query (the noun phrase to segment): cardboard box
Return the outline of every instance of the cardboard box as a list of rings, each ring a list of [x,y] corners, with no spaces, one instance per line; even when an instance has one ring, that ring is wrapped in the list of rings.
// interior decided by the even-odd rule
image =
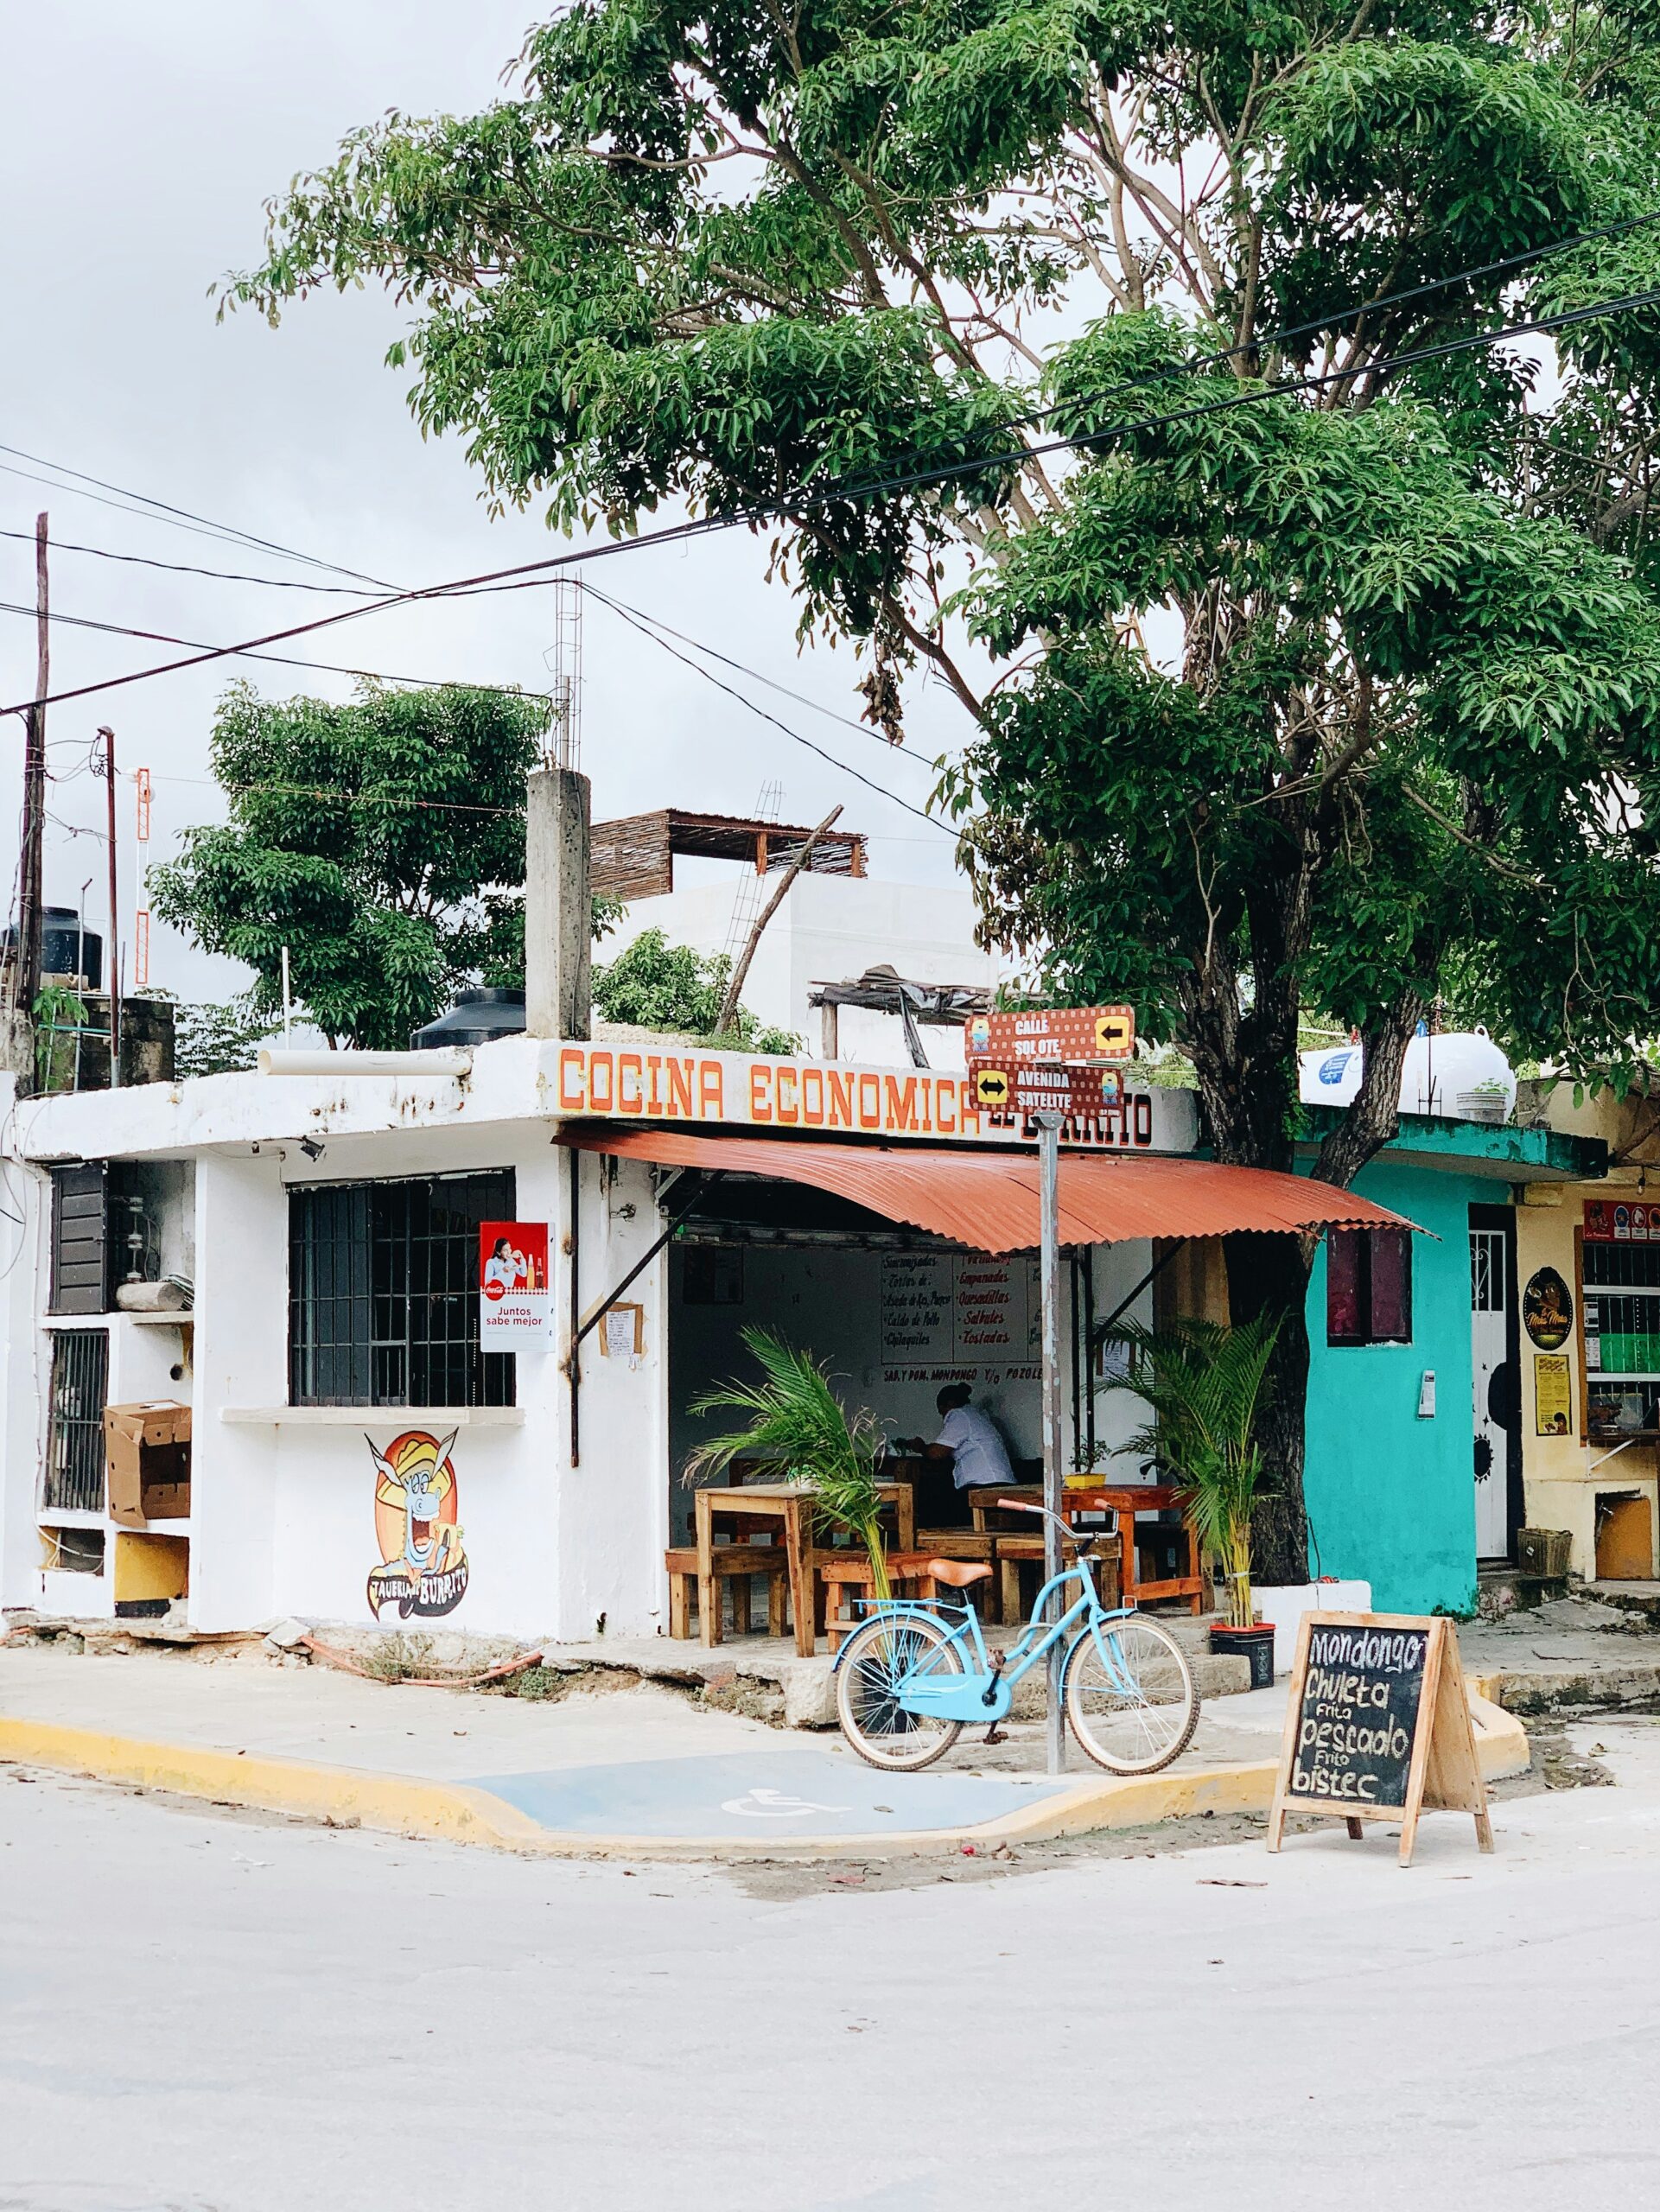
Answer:
[[[191,1509],[191,1408],[176,1401],[161,1400],[106,1407],[104,1418],[110,1516],[122,1526],[143,1529],[151,1521],[188,1517]]]

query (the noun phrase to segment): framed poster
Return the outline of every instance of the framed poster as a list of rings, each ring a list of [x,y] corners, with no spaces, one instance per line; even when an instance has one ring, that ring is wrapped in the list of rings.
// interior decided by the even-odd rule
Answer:
[[[487,1222],[480,1224],[480,1348],[486,1352],[532,1352],[546,1351],[552,1340],[553,1320],[549,1269],[549,1230],[547,1223]]]
[[[1541,1436],[1570,1434],[1571,1407],[1571,1376],[1568,1354],[1534,1354],[1536,1412],[1536,1433]]]

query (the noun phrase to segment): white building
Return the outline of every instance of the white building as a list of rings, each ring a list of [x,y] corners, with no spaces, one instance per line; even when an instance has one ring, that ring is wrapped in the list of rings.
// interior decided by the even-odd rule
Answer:
[[[888,965],[906,981],[930,985],[995,988],[999,963],[974,943],[976,912],[967,881],[925,886],[875,879],[867,874],[863,837],[844,831],[827,836],[789,887],[760,938],[742,989],[742,1001],[763,1023],[799,1035],[809,1055],[901,1064],[910,1056],[898,1015],[850,1007],[840,1010],[836,1052],[825,1052],[824,1024],[811,1002],[814,986],[851,981],[870,969]],[[779,872],[811,834],[803,827],[667,810],[595,827],[595,887],[627,899],[626,916],[602,943],[599,957],[610,960],[647,928],[712,958],[728,952],[735,960],[778,884]],[[920,1033],[930,1065],[961,1069],[964,1064],[961,1028],[928,1023]]]
[[[188,1616],[204,1630],[246,1626],[282,1615],[367,1624],[372,1574],[396,1567],[405,1536],[434,1560],[431,1617],[480,1632],[571,1639],[665,1625],[665,1549],[687,1521],[679,1471],[694,1434],[690,1398],[746,1363],[738,1331],[757,1320],[811,1346],[900,1433],[931,1432],[939,1382],[965,1376],[1002,1420],[1017,1454],[1038,1450],[1038,1389],[1030,1260],[958,1246],[794,1176],[894,1157],[849,1139],[888,1139],[911,1170],[988,1158],[1002,1133],[983,1123],[959,1076],[521,1037],[442,1058],[395,1055],[398,1071],[241,1075],[19,1102],[7,1114],[4,1173],[15,1243],[6,1275],[4,1480],[0,1499],[0,1600],[85,1617],[163,1595],[188,1561]],[[102,1478],[102,1406],[156,1399],[188,1403],[193,1435],[188,1516],[124,1528],[110,1517]],[[556,1325],[548,1350],[486,1358],[478,1347],[480,1223],[548,1224]],[[774,1179],[745,1156],[583,1342],[574,1389],[565,1357],[574,1316],[589,1317],[662,1239],[665,1211],[686,1195],[673,1161],[690,1141],[724,1161],[746,1136],[786,1166]],[[1140,1155],[1191,1149],[1195,1130],[1185,1093],[1128,1098],[1097,1142]],[[1088,1290],[1074,1272],[1073,1325],[1107,1312],[1148,1272],[1150,1233],[1095,1251]],[[117,1302],[133,1220],[161,1271],[194,1280],[189,1312],[124,1312]],[[1070,1428],[1119,1433],[1123,1400],[1075,1402]]]

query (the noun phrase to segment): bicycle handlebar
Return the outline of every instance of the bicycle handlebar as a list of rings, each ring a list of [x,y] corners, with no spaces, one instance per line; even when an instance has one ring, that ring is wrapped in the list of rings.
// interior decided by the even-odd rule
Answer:
[[[1002,1497],[994,1501],[999,1508],[1029,1513],[1054,1521],[1065,1541],[1074,1546],[1081,1554],[1094,1547],[1103,1532],[1097,1530],[1080,1530],[1073,1529],[1063,1517],[1044,1506],[1027,1501]]]

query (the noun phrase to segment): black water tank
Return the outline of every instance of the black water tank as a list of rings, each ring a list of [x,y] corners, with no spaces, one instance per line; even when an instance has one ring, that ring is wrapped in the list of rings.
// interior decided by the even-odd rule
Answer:
[[[43,976],[83,976],[87,988],[97,991],[102,988],[102,937],[88,927],[82,938],[77,910],[59,906],[45,906],[41,917],[41,971]],[[16,937],[15,925],[0,931],[0,953],[9,959],[14,952]]]
[[[454,1007],[411,1034],[411,1049],[483,1045],[508,1035],[522,1033],[525,1027],[525,992],[521,988],[479,988],[461,992]]]

